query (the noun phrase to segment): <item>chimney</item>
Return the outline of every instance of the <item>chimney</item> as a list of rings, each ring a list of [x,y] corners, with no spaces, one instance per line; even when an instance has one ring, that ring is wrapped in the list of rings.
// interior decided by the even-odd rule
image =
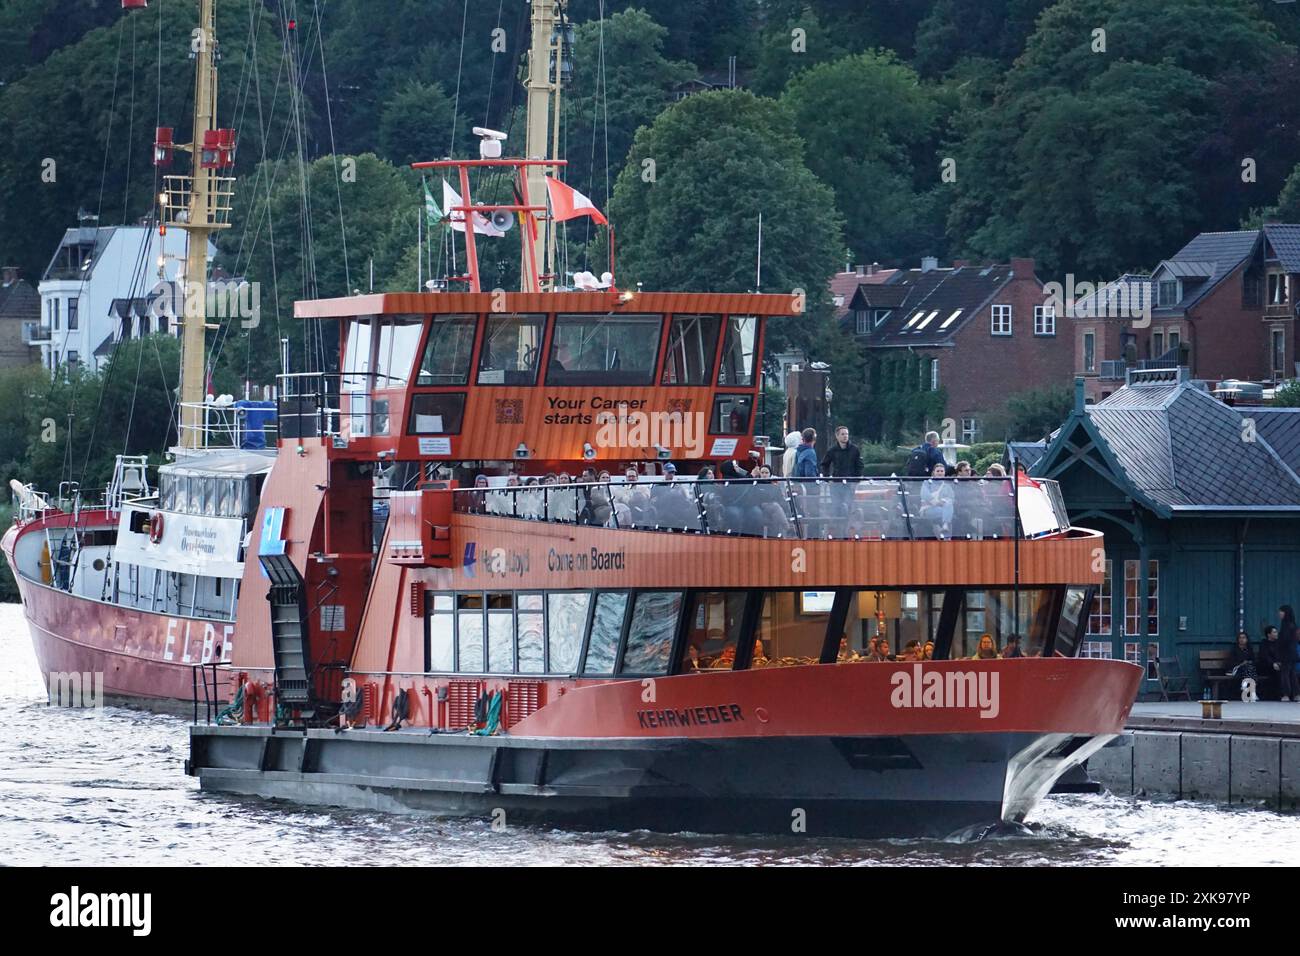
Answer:
[[[921,270],[923,273],[936,270],[938,267],[938,258],[931,256],[926,256],[921,259]]]
[[[1034,258],[1011,258],[1010,265],[1013,277],[1020,279],[1031,279],[1035,278],[1035,268],[1036,264]]]
[[[971,261],[966,259],[955,259],[953,262],[953,268],[965,268],[971,266]]]
[[[17,281],[20,276],[21,269],[16,266],[4,266],[0,268],[0,284],[6,287]]]
[[[1085,379],[1082,377],[1076,377],[1074,381],[1074,410],[1076,414],[1083,414],[1085,407]]]
[[[866,266],[862,264],[855,265],[855,271],[858,276],[862,276],[870,274],[867,270]]]
[[[867,274],[872,276],[876,274],[880,271],[880,265],[878,261],[877,261],[868,266]]]

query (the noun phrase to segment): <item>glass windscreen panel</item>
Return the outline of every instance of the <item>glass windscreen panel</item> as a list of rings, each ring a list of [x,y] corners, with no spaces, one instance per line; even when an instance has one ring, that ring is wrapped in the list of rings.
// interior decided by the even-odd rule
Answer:
[[[483,594],[462,594],[457,596],[457,671],[464,673],[482,673],[484,669],[484,631]]]
[[[429,335],[416,377],[416,384],[422,386],[467,385],[474,339],[476,315],[434,315],[432,319]]]
[[[409,427],[409,434],[459,434],[462,427],[466,396],[462,393],[416,393],[411,396],[410,405],[411,409]]]
[[[744,614],[748,596],[746,591],[704,592],[698,594],[687,627],[686,641],[678,667],[679,673],[731,670],[734,664],[744,622]]]
[[[518,659],[518,672],[522,674],[534,674],[544,672],[545,617],[544,610],[544,595],[539,593],[518,593],[516,597],[517,606],[516,611]]]
[[[489,673],[514,673],[514,628],[513,595],[509,593],[490,593],[487,597],[488,608],[487,619],[488,628],[487,637],[487,669]]]
[[[671,661],[671,653],[683,599],[682,592],[640,592],[635,597],[626,646],[619,673],[641,675],[666,675]]]
[[[558,316],[552,344],[546,379],[547,385],[653,385],[663,319],[661,315],[603,315],[571,314]]]
[[[408,383],[423,329],[423,319],[419,316],[386,316],[381,320],[376,361],[376,388],[402,388]]]
[[[547,595],[547,633],[548,669],[550,673],[567,674],[577,673],[586,626],[591,597],[590,592],[552,592]]]
[[[484,342],[481,349],[477,377],[477,384],[529,386],[535,384],[541,349],[545,316],[541,314],[524,315],[488,315]]]
[[[450,672],[454,670],[454,642],[455,620],[454,597],[449,594],[435,594],[430,597],[428,670],[432,672]]]
[[[753,411],[753,395],[718,395],[714,401],[710,430],[710,434],[735,435],[744,435],[749,434]]]
[[[625,592],[604,592],[597,594],[587,654],[583,669],[583,674],[612,675],[626,609],[629,602],[629,595]]]
[[[754,383],[758,321],[754,316],[729,316],[726,323],[726,334],[724,340],[722,359],[717,381],[719,386],[752,386]]]
[[[373,370],[372,327],[373,316],[362,316],[348,321],[346,325],[342,385],[343,391],[365,391],[369,389]]]
[[[722,321],[720,315],[674,315],[671,325],[661,384],[703,386],[709,383]]]

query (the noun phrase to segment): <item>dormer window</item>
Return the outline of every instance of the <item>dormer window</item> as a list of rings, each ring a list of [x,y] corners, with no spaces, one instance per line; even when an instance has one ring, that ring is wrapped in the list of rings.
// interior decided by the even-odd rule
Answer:
[[[857,334],[867,334],[870,330],[869,313],[865,310],[857,310],[854,312],[855,322],[855,326]]]
[[[878,309],[873,311],[873,327],[878,327],[884,323],[892,313],[892,310],[888,309]]]
[[[1179,284],[1177,280],[1169,279],[1159,281],[1157,287],[1157,305],[1163,307],[1176,305],[1181,298],[1179,290]]]
[[[1269,272],[1268,277],[1267,304],[1271,306],[1284,305],[1288,303],[1288,286],[1286,274],[1279,272]]]

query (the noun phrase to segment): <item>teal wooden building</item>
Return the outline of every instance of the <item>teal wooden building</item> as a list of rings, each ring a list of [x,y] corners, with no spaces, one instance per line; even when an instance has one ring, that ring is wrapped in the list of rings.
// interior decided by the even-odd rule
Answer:
[[[1147,667],[1146,693],[1155,690],[1154,658],[1176,654],[1198,691],[1198,651],[1229,648],[1238,629],[1245,629],[1257,645],[1265,624],[1276,624],[1279,604],[1300,605],[1300,408],[1229,407],[1189,380],[1186,369],[1129,371],[1126,386],[1096,405],[1084,405],[1081,379],[1076,384],[1076,407],[1031,468],[1031,475],[1058,480],[1074,524],[1104,532],[1107,576],[1090,609],[1084,655],[1125,658]]]

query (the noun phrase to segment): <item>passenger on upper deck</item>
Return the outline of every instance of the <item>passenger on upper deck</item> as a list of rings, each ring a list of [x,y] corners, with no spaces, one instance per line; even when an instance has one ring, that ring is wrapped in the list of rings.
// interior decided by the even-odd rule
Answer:
[[[817,434],[815,429],[810,427],[803,430],[801,436],[802,441],[797,450],[792,478],[817,478],[819,474],[819,464],[816,456],[815,445]]]
[[[941,462],[934,465],[931,478],[922,483],[920,517],[931,522],[935,537],[950,538],[953,515],[955,494],[952,484],[944,480],[946,466]]]
[[[999,657],[993,637],[988,632],[981,635],[975,654],[971,656],[970,660],[977,660],[998,659]]]
[[[786,435],[784,441],[785,449],[782,459],[782,477],[793,477],[798,448],[802,437],[798,431],[792,431]]]

